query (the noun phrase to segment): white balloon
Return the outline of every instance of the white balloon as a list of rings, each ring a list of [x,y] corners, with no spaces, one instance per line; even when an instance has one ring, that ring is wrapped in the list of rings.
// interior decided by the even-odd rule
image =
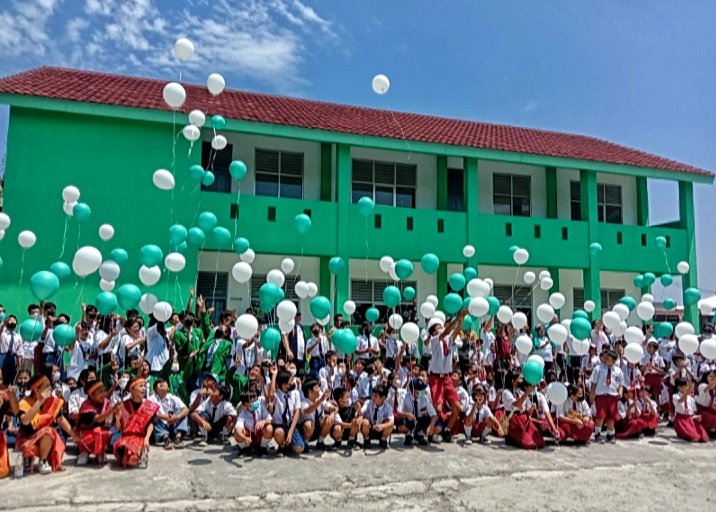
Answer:
[[[602,318],[602,321],[605,327],[612,331],[617,328],[621,320],[620,316],[616,312],[612,311],[607,311],[609,312],[605,312]]]
[[[626,320],[628,317],[630,312],[628,307],[624,304],[619,303],[615,305],[612,309],[615,313],[617,313],[621,321],[622,320]]]
[[[445,313],[437,309],[433,315],[433,318],[437,318],[439,320],[444,324],[446,320],[446,316]]]
[[[419,337],[420,331],[418,325],[412,322],[408,322],[403,324],[400,330],[401,337],[406,343],[411,344],[416,343]]]
[[[500,306],[496,315],[499,321],[505,324],[509,323],[513,317],[513,313],[510,307],[505,305]]]
[[[182,254],[177,252],[173,252],[168,254],[165,259],[165,265],[168,271],[176,273],[181,271],[185,268],[186,262],[185,258]]]
[[[641,300],[644,302],[654,303],[654,298],[652,294],[646,293],[642,296]]]
[[[689,272],[690,268],[690,267],[689,263],[685,261],[682,261],[677,264],[677,269],[680,274],[685,274]]]
[[[375,93],[380,95],[385,94],[389,90],[390,84],[389,80],[387,76],[383,74],[378,74],[373,77],[372,82],[372,88]]]
[[[206,118],[204,113],[200,110],[196,109],[190,112],[188,117],[190,124],[191,124],[198,128],[202,127],[205,123]]]
[[[293,331],[293,330],[295,326],[295,321],[296,320],[292,319],[286,322],[279,322],[279,329],[283,334],[287,334]],[[324,325],[326,324],[321,324]]]
[[[553,286],[554,285],[553,281],[550,277],[546,277],[540,281],[540,287],[541,289],[546,291],[550,290]]]
[[[549,401],[555,405],[561,405],[567,400],[568,396],[568,392],[567,388],[564,384],[560,382],[555,381],[548,384],[545,393]]]
[[[108,241],[113,237],[115,232],[113,227],[109,224],[104,224],[99,227],[99,237],[104,241]]]
[[[655,309],[652,303],[644,301],[638,304],[636,308],[637,315],[640,319],[644,321],[648,321],[652,319],[655,313]]]
[[[344,310],[346,314],[350,315],[354,314],[356,309],[356,305],[354,301],[350,300],[348,300],[344,302],[343,306],[343,310]]]
[[[182,85],[175,82],[170,83],[166,84],[163,90],[163,97],[168,106],[172,107],[173,109],[177,109],[182,106],[186,99],[186,92]]]
[[[536,314],[537,318],[544,324],[551,322],[555,316],[555,312],[552,306],[548,304],[541,304],[537,307]]]
[[[401,315],[396,313],[390,315],[388,322],[390,326],[394,328],[395,329],[400,329],[400,328],[403,324],[403,319]]]
[[[5,230],[10,226],[11,220],[10,218],[6,213],[0,212],[0,230]]]
[[[529,252],[525,249],[519,248],[521,249],[517,249],[513,255],[513,259],[515,263],[519,265],[523,265],[528,261],[529,257]]]
[[[487,297],[490,292],[490,285],[483,280],[479,278],[475,278],[470,280],[467,284],[467,290],[468,294],[472,297]]]
[[[513,326],[516,330],[519,330],[526,326],[528,322],[528,320],[525,314],[521,312],[515,312],[512,317],[511,322]]]
[[[237,282],[242,284],[247,283],[251,279],[252,275],[252,268],[248,262],[240,261],[235,264],[232,268],[232,276]]]
[[[424,302],[420,307],[420,312],[424,319],[430,318],[434,315],[435,311],[435,307],[433,304],[429,302]]]
[[[311,298],[315,297],[318,293],[318,286],[313,282],[309,282],[308,285],[308,297]]]
[[[701,354],[705,359],[712,360],[716,360],[716,339],[710,338],[711,339],[706,339],[701,342],[699,350]]]
[[[328,315],[322,319],[318,319],[317,321],[323,326],[327,325],[331,321],[331,317],[330,314]]]
[[[538,363],[543,370],[545,365],[544,359],[541,356],[537,354],[533,354],[527,358],[527,361],[534,361]]]
[[[255,316],[248,314],[243,314],[237,318],[235,322],[235,328],[238,334],[242,339],[251,340],[256,334],[259,328],[258,321]]]
[[[0,229],[0,241],[4,238],[5,234],[5,230],[4,229]]]
[[[115,286],[115,281],[108,281],[104,279],[100,279],[100,281],[99,285],[101,290],[106,291],[111,291]]]
[[[146,293],[141,296],[139,303],[139,307],[141,311],[148,315],[153,312],[155,306],[158,302],[158,298],[154,294]]]
[[[489,310],[489,302],[483,297],[475,297],[470,300],[468,307],[469,314],[475,317],[481,317],[487,314]]]
[[[586,340],[582,340],[572,339],[572,348],[575,355],[581,356],[587,354],[589,350],[590,344],[589,340],[585,339]]]
[[[573,319],[567,318],[560,322],[561,325],[564,326],[567,331],[567,335],[569,338],[570,327],[572,320]]]
[[[681,322],[676,325],[674,331],[676,335],[678,339],[685,335],[694,334],[695,331],[693,325],[687,322]]]
[[[488,277],[484,279],[484,282],[488,285],[490,290],[492,290],[494,286],[494,283],[492,279]]]
[[[254,260],[256,256],[254,250],[250,248],[240,255],[240,259],[244,262],[251,264]]]
[[[62,195],[64,202],[68,203],[72,203],[77,202],[80,196],[80,190],[75,186],[69,185],[71,186],[66,186],[63,190]]]
[[[713,308],[709,303],[705,301],[701,301],[698,306],[698,308],[700,312],[703,316],[711,316],[713,313]]]
[[[470,258],[475,255],[475,247],[471,245],[466,245],[463,249],[463,253],[464,257],[469,258]]]
[[[222,75],[215,73],[211,73],[207,79],[207,87],[212,95],[216,96],[222,93],[225,87],[225,81]]]
[[[154,285],[158,282],[161,277],[161,270],[159,266],[148,267],[143,264],[140,268],[138,273],[140,281],[146,286],[150,287]]]
[[[392,257],[388,256],[383,256],[380,260],[379,265],[381,270],[385,273],[389,272],[394,263],[394,261]]]
[[[99,273],[102,279],[109,281],[113,281],[117,279],[120,274],[120,267],[115,261],[111,260],[106,260],[102,262],[99,268]]]
[[[596,305],[593,300],[588,300],[586,301],[585,301],[583,306],[585,311],[588,312],[592,312],[596,309]]]
[[[644,339],[644,335],[642,331],[639,327],[632,326],[627,328],[624,334],[625,341],[628,343],[636,343],[641,344]]]
[[[685,334],[678,338],[678,346],[681,351],[687,356],[692,354],[696,352],[699,347],[699,342],[697,336],[694,334]]]
[[[175,181],[174,176],[167,170],[163,169],[159,169],[154,172],[153,177],[153,184],[158,188],[162,190],[172,190],[175,185]]]
[[[428,295],[426,298],[426,302],[428,302],[432,304],[436,309],[438,307],[439,301],[436,295]]]
[[[308,297],[308,293],[309,289],[308,285],[309,284],[302,280],[295,283],[294,290],[297,296],[302,299],[306,299]]]
[[[534,272],[529,271],[524,274],[523,278],[525,283],[530,284],[532,284],[536,279]]]
[[[174,49],[174,53],[177,58],[182,61],[188,60],[193,56],[194,52],[194,46],[192,42],[188,39],[184,38],[180,38],[175,42]]]
[[[618,325],[612,331],[612,333],[616,338],[624,336],[628,327],[626,321],[620,321]]]
[[[549,302],[551,306],[555,309],[561,309],[564,305],[566,301],[564,295],[558,292],[554,292],[556,293],[551,294],[549,298]]]
[[[292,320],[295,316],[297,312],[297,307],[292,301],[288,300],[283,300],[277,305],[276,310],[277,315],[280,321],[284,322],[288,322]]]
[[[36,235],[31,231],[27,230],[19,233],[18,238],[18,242],[20,246],[24,249],[28,249],[34,246],[36,242]]]
[[[395,272],[395,269],[396,265],[394,262],[391,266],[391,267],[388,272],[389,275],[392,280],[396,282],[399,281],[400,281],[400,279]]]
[[[156,302],[152,309],[152,313],[155,319],[161,322],[165,322],[169,320],[173,312],[172,306],[167,302],[163,301],[161,302]]]
[[[553,324],[548,328],[547,333],[550,340],[557,344],[561,346],[567,339],[569,335],[568,328],[561,324]]]
[[[280,266],[283,273],[285,274],[289,274],[294,268],[294,263],[293,259],[289,258],[284,258],[282,261]]]
[[[222,135],[216,135],[212,140],[211,144],[212,148],[218,151],[222,150],[227,146],[227,142],[226,138]]]
[[[74,208],[78,202],[74,201],[76,202],[72,202],[68,203],[68,202],[63,203],[63,210],[67,216],[73,216],[74,214]]]
[[[549,271],[547,270],[542,270],[538,275],[538,277],[540,281],[546,278],[551,278],[551,275]]]
[[[524,334],[517,337],[515,341],[515,347],[520,354],[527,355],[532,351],[533,347],[533,343],[531,337]]]
[[[644,355],[644,350],[641,343],[632,342],[628,343],[624,350],[624,356],[626,360],[633,364],[638,364],[642,359]]]
[[[74,256],[72,264],[73,271],[80,277],[84,277],[97,271],[102,263],[102,256],[100,251],[93,247],[89,246],[84,246],[77,250]]]
[[[193,142],[197,141],[201,136],[201,132],[198,127],[192,124],[188,124],[182,129],[182,133],[185,138],[190,141]]]
[[[277,269],[272,269],[274,270],[269,271],[266,277],[266,282],[274,284],[280,288],[284,286],[285,280],[285,276],[281,271]]]

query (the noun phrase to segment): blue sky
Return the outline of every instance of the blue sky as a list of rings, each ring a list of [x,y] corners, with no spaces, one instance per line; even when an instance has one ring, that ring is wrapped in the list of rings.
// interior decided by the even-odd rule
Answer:
[[[711,25],[716,17],[716,2],[623,1],[581,2],[554,0],[548,2],[455,0],[447,2],[408,0],[323,1],[294,0],[2,0],[0,7],[0,76],[41,65],[58,65],[173,79],[181,72],[185,81],[202,82],[211,71],[224,74],[229,87],[448,116],[589,134],[658,154],[716,171],[716,102],[712,91],[716,80],[716,33]],[[699,285],[705,293],[716,293],[716,187],[696,186],[697,228],[699,251]],[[651,181],[651,218],[653,222],[673,220],[679,213],[674,186]],[[180,70],[171,54],[172,43],[182,35],[196,42],[197,55]],[[379,97],[370,90],[370,79],[380,71],[391,78],[390,93]],[[0,151],[4,151],[8,110],[0,110]]]

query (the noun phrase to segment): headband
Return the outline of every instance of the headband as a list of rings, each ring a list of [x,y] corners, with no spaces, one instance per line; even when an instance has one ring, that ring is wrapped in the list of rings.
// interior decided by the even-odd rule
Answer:
[[[98,380],[88,388],[87,394],[90,395],[92,394],[100,388],[103,388],[104,386],[102,382]]]
[[[146,382],[145,379],[141,378],[137,378],[130,384],[129,389],[131,391],[137,386],[140,384],[144,384]]]
[[[37,390],[45,384],[49,384],[49,379],[45,376],[44,375],[29,387],[30,390],[33,391]]]

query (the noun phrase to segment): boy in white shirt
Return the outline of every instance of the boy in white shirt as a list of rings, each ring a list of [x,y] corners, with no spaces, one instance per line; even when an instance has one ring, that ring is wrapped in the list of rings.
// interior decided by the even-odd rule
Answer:
[[[362,423],[362,417],[359,409],[351,403],[350,395],[349,391],[342,387],[338,387],[333,390],[333,400],[338,404],[338,409],[335,415],[333,428],[331,434],[337,447],[341,448],[342,442],[347,442],[348,449],[356,446],[356,438]]]
[[[615,442],[615,421],[619,419],[618,406],[618,401],[623,389],[624,378],[620,369],[614,366],[617,355],[612,349],[602,353],[602,363],[593,370],[590,380],[590,388],[591,400],[596,406],[595,431],[595,441],[601,441],[601,432],[602,426],[606,420],[607,432],[606,442]]]
[[[364,448],[370,448],[372,439],[379,439],[379,447],[384,450],[388,448],[387,441],[392,432],[394,424],[394,416],[392,407],[388,404],[386,399],[388,394],[386,387],[381,384],[372,390],[371,400],[366,402],[362,407],[361,411],[363,418],[361,426],[361,430],[364,440]]]
[[[149,398],[159,406],[155,416],[154,436],[156,444],[163,444],[165,450],[169,450],[173,448],[179,449],[184,448],[183,438],[188,435],[188,424],[187,417],[189,413],[189,408],[184,404],[180,398],[170,393],[168,382],[162,378],[158,378],[154,383],[154,393]]]
[[[404,398],[399,404],[398,411],[402,417],[398,423],[398,430],[405,435],[404,446],[410,446],[414,439],[421,445],[427,445],[431,436],[439,433],[441,429],[437,424],[438,416],[430,398],[427,393],[427,383],[423,380],[419,378],[414,378],[410,384],[411,392],[406,394]]]
[[[325,439],[331,431],[334,421],[334,414],[337,408],[327,401],[331,394],[330,389],[322,393],[320,387],[318,380],[310,378],[303,383],[302,389],[304,397],[301,404],[301,415],[299,421],[299,426],[302,436],[307,446],[308,442],[317,441],[316,448],[320,450],[329,450],[334,447],[325,444]]]
[[[296,388],[295,377],[288,371],[282,370],[272,374],[272,382],[269,396],[274,397],[273,406],[273,417],[274,439],[281,449],[290,448],[294,453],[299,454],[305,450],[305,443],[298,425],[301,413],[301,392]]]
[[[250,391],[241,395],[240,401],[243,406],[237,416],[236,425],[234,429],[234,438],[238,445],[239,449],[239,454],[246,454],[251,449],[255,450],[258,455],[262,455],[266,454],[270,442],[273,437],[273,429],[271,416],[266,407],[264,402],[260,400],[258,395],[255,391]]]
[[[192,419],[199,425],[199,446],[206,446],[208,442],[219,442],[226,443],[228,438],[228,433],[233,431],[233,427],[236,416],[236,411],[229,401],[231,394],[231,388],[225,385],[221,385],[213,389],[209,398],[201,403],[192,415]]]

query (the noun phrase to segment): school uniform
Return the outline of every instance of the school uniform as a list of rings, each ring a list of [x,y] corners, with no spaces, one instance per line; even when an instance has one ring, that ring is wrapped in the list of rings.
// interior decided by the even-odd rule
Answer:
[[[306,440],[306,442],[310,442],[318,440],[321,428],[321,423],[328,414],[332,407],[329,402],[324,401],[312,412],[306,412],[314,403],[307,398],[303,398],[301,404],[301,413],[297,426],[303,430],[303,426],[306,422],[311,421],[314,429],[311,438]]]
[[[644,368],[643,373],[645,386],[650,386],[657,397],[663,383],[664,376],[663,372],[666,367],[664,360],[658,352],[654,354],[650,354],[647,352],[641,360],[641,366]]]
[[[493,414],[489,406],[485,402],[478,408],[476,408],[470,419],[470,413],[472,410],[472,404],[470,410],[467,411],[467,415],[465,421],[472,419],[471,437],[482,437],[487,434],[486,429],[489,418],[493,416]]]
[[[610,339],[606,332],[603,329],[598,331],[594,330],[591,331],[590,340],[591,345],[596,346],[597,354],[601,354],[604,347],[611,347]]]
[[[644,427],[641,417],[641,411],[638,402],[632,399],[627,400],[620,400],[618,404],[619,420],[615,422],[615,435],[617,439],[623,439],[638,438]]]
[[[613,366],[610,367],[602,363],[593,371],[590,379],[590,383],[596,386],[595,392],[596,418],[604,420],[613,420],[615,421],[619,419],[618,410],[619,389],[624,386],[624,378],[620,369]]]
[[[80,387],[70,393],[68,405],[68,414],[70,415],[79,414],[80,409],[82,405],[87,399],[88,397],[84,390]]]
[[[672,400],[675,408],[674,429],[679,438],[692,442],[707,442],[709,438],[708,433],[701,422],[695,421],[693,417],[696,413],[696,403],[693,397],[688,395],[682,403],[682,393],[676,392],[673,396]]]
[[[593,421],[591,421],[591,413],[590,408],[586,400],[573,400],[570,397],[562,404],[555,406],[555,415],[557,419],[557,425],[559,429],[561,438],[565,440],[571,440],[581,443],[585,443],[589,441],[594,432],[595,427]],[[581,428],[564,420],[569,418],[580,419],[584,424]]]
[[[271,419],[271,416],[266,407],[264,402],[260,402],[259,408],[254,411],[247,407],[243,407],[239,413],[236,420],[235,431],[242,433],[245,438],[250,439],[251,446],[257,447],[261,446],[262,434],[256,427],[258,423]]]
[[[358,338],[358,350],[367,350],[367,352],[359,354],[355,357],[358,359],[364,360],[364,361],[372,358],[375,351],[379,350],[379,344],[377,338],[370,334],[368,335],[360,335]]]
[[[506,443],[511,444],[523,449],[539,449],[545,447],[545,442],[543,436],[529,416],[529,412],[532,406],[532,402],[530,398],[526,399],[519,408],[515,406],[515,401],[521,397],[525,392],[520,389],[504,389],[502,395],[505,411],[509,418],[509,426],[506,435]]]
[[[431,338],[430,342],[432,353],[432,357],[430,361],[428,381],[432,397],[436,406],[445,403],[450,405],[455,402],[459,402],[459,398],[455,389],[452,383],[451,375],[453,366],[452,358],[450,352],[450,346],[454,343],[452,335],[450,335],[441,340],[439,335]]]
[[[716,431],[716,388],[709,390],[707,383],[703,383],[698,386],[698,392],[695,398],[697,413],[702,416],[701,424],[708,431]]]
[[[277,389],[274,402],[274,410],[272,418],[272,422],[275,428],[282,428],[287,436],[294,417],[295,411],[301,411],[301,395],[298,389],[287,392]],[[291,441],[291,445],[303,448],[305,444],[297,423]]]
[[[379,407],[371,400],[365,403],[361,409],[363,417],[369,421],[371,427],[369,435],[370,439],[383,439],[383,432],[377,431],[372,428],[376,425],[381,424],[391,421],[394,421],[394,415],[392,406],[391,406],[386,399]]]
[[[160,443],[165,436],[169,436],[173,437],[179,434],[186,436],[189,430],[187,417],[183,417],[178,423],[170,424],[163,420],[155,419],[155,423],[154,438],[156,443]],[[159,406],[157,413],[164,415],[178,415],[186,406],[180,398],[168,392],[163,399],[155,393],[148,398]]]
[[[671,339],[667,338],[662,338],[658,340],[659,344],[659,355],[665,363],[667,369],[671,366],[672,362],[672,355],[676,345],[675,341]]]
[[[236,368],[235,375],[248,376],[249,370],[255,366],[257,358],[256,343],[254,342],[248,341],[242,338],[236,338],[232,345],[231,356],[232,360],[236,361],[238,355],[239,362]]]
[[[196,411],[199,415],[211,425],[211,430],[207,431],[202,428],[199,429],[202,437],[208,440],[214,440],[220,437],[226,426],[227,421],[231,417],[236,417],[236,411],[232,404],[227,400],[222,400],[215,404],[211,399],[207,399],[199,405]]]
[[[639,399],[639,408],[641,412],[640,418],[642,423],[642,432],[644,435],[651,436],[655,435],[659,419],[659,410],[658,405],[654,400],[646,398],[648,399]]]
[[[683,378],[691,382],[691,377],[686,367],[678,368],[674,365],[669,372],[667,382],[668,393],[669,417],[670,422],[674,420],[675,410],[673,397],[677,390],[676,391],[675,383],[678,378]]]
[[[310,360],[310,369],[311,375],[317,379],[319,370],[323,368],[326,364],[325,355],[329,349],[328,339],[322,333],[318,338],[312,337],[307,344],[309,347],[314,345],[310,352],[311,359]]]
[[[438,415],[432,402],[427,394],[416,398],[413,393],[407,393],[399,404],[398,411],[402,414],[411,414],[415,416],[415,420],[409,420],[406,418],[401,418],[397,424],[408,428],[411,434],[425,435],[433,417]]]
[[[81,343],[76,340],[73,347],[65,349],[71,354],[69,363],[65,370],[65,380],[72,378],[77,380],[83,369],[87,367],[85,356]]]
[[[386,339],[386,365],[390,368],[394,368],[395,364],[395,360],[403,344],[397,337],[391,336]]]

